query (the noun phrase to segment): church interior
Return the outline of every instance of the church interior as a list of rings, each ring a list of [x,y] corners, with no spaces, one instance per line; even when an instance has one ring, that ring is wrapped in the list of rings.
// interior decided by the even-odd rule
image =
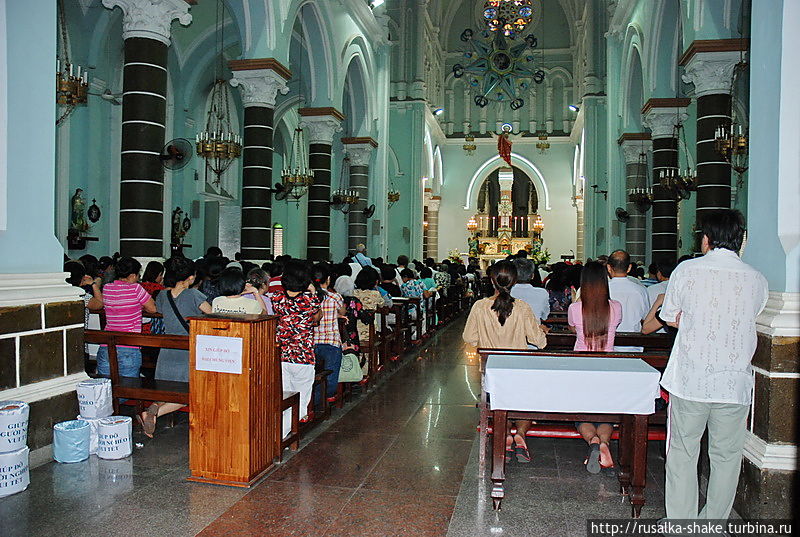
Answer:
[[[618,464],[591,476],[583,464],[586,445],[571,424],[535,418],[527,437],[528,462],[498,455],[505,428],[487,402],[486,353],[461,339],[473,302],[494,292],[491,266],[518,255],[533,262],[532,285],[579,268],[624,249],[634,278],[703,254],[704,218],[725,208],[739,211],[747,225],[740,258],[764,276],[769,289],[756,321],[750,375],[753,386],[731,519],[790,525],[798,522],[800,385],[800,107],[795,96],[800,66],[791,54],[799,48],[800,1],[786,0],[0,0],[0,251],[0,434],[0,536],[93,535],[604,536],[590,521],[662,520],[665,511],[666,412],[657,404],[649,422],[618,415],[610,445]],[[345,277],[371,317],[351,321],[362,342],[354,350],[357,381],[342,381],[345,313],[333,314],[340,354],[333,373],[317,364],[311,396],[289,386],[284,352],[302,337],[281,325],[280,303],[262,304],[261,317],[229,315],[202,297],[203,285],[236,269],[246,294],[259,270],[270,293],[301,264],[313,285]],[[146,295],[136,307],[141,326],[115,333],[106,285],[132,262],[129,282],[150,265],[169,274],[175,258],[192,260],[200,310],[185,320],[172,299],[159,301],[140,275]],[[662,373],[672,352],[674,334],[636,335],[620,329],[617,336],[645,349],[641,362]],[[225,333],[237,342],[238,370],[200,369],[201,343]],[[107,414],[85,413],[105,397],[127,428],[125,457],[102,456]],[[551,302],[542,321],[551,355],[572,350],[571,320]],[[165,350],[190,355],[188,378],[158,381]],[[403,292],[374,307],[361,295],[383,281]],[[90,421],[95,453],[66,462]],[[703,502],[715,464],[701,454],[697,473]],[[129,349],[140,349],[141,373],[121,374]],[[221,343],[207,354],[222,362],[230,349]],[[239,478],[226,466],[251,465]]]

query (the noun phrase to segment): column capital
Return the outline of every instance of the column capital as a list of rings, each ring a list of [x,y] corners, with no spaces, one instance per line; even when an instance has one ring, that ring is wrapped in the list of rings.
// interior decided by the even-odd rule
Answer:
[[[649,133],[624,133],[618,141],[624,157],[626,164],[634,164],[639,162],[640,156],[643,151],[647,151],[652,148],[652,144]]]
[[[289,90],[286,82],[291,76],[291,72],[276,60],[270,58],[257,60],[238,60],[230,61],[229,65],[233,73],[233,77],[230,81],[231,86],[238,87],[241,93],[244,107],[261,107],[274,108],[279,91],[284,96]]]
[[[325,144],[332,145],[334,135],[342,129],[341,124],[344,117],[337,109],[330,107],[324,108],[302,108],[297,111],[301,117],[301,125],[308,130],[308,139],[310,144]]]
[[[667,138],[671,138],[675,136],[675,125],[681,124],[688,119],[688,115],[684,109],[691,103],[690,99],[650,99],[645,105],[642,110],[643,122],[646,127],[651,128],[651,139]]]
[[[715,94],[730,94],[734,68],[742,60],[742,51],[735,50],[698,51],[691,48],[684,54],[681,63],[685,69],[682,79],[685,83],[692,83],[695,87],[695,96],[700,97]]]
[[[134,38],[144,38],[157,40],[169,46],[171,35],[171,25],[173,20],[177,18],[181,25],[188,26],[192,20],[192,15],[188,13],[191,6],[184,0],[102,0],[103,5],[110,10],[120,6],[123,13],[123,39]]]
[[[349,137],[341,139],[352,166],[369,166],[370,161],[373,150],[379,145],[370,137]]]

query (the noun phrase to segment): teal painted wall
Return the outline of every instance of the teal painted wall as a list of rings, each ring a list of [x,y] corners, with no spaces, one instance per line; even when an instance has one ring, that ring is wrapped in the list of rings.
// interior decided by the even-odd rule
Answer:
[[[6,25],[7,74],[11,83],[7,85],[7,137],[7,228],[0,232],[0,250],[5,254],[0,259],[0,273],[41,273],[61,271],[63,250],[54,235],[55,111],[53,84],[55,76],[56,24],[56,3],[41,0],[33,2],[12,1],[5,2]]]

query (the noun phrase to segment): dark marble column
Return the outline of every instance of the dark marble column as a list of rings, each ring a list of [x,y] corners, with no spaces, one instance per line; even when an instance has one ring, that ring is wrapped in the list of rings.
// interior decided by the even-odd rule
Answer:
[[[340,130],[344,117],[337,109],[329,108],[303,108],[298,111],[309,142],[309,165],[314,173],[314,183],[309,189],[308,198],[307,259],[314,261],[326,261],[330,259],[330,209],[331,187],[331,148],[334,134]]]
[[[640,211],[630,199],[628,193],[630,189],[647,187],[647,159],[642,163],[641,155],[650,149],[651,145],[648,133],[626,133],[620,138],[619,143],[625,159],[625,172],[626,178],[625,187],[626,210],[630,216],[626,225],[625,242],[625,248],[633,262],[645,263],[645,259],[647,239],[646,230],[646,215]]]
[[[698,180],[696,194],[696,223],[700,222],[705,214],[714,210],[731,208],[731,166],[715,148],[715,132],[718,127],[729,125],[731,121],[731,81],[734,67],[740,60],[743,40],[727,40],[695,41],[683,55],[679,63],[685,67],[683,78],[685,82],[694,84],[697,101],[696,166]],[[696,251],[699,251],[699,230],[696,235]]]
[[[185,26],[191,22],[188,3],[176,0],[168,0],[158,3],[147,0],[103,0],[103,5],[108,8],[120,7],[123,13],[124,60],[123,73],[120,200],[120,251],[123,255],[144,258],[158,258],[164,255],[163,235],[164,221],[164,169],[158,157],[165,143],[167,96],[167,50],[170,44],[171,24],[175,18]]]
[[[291,77],[291,72],[276,60],[270,58],[238,60],[229,63],[234,75],[231,84],[240,88],[244,105],[243,164],[242,186],[241,253],[244,260],[262,262],[272,251],[272,217],[271,213],[273,160],[273,121],[275,101],[278,92],[287,93],[286,81]]]
[[[676,136],[675,125],[684,121],[688,117],[684,110],[690,103],[689,99],[650,99],[643,109],[644,123],[650,128],[653,147],[653,198],[651,236],[652,244],[652,262],[662,261],[676,263],[678,255],[678,202],[672,193],[660,184],[660,173],[677,173],[678,165],[678,140]]]
[[[349,184],[347,188],[356,191],[362,201],[348,213],[348,250],[353,252],[358,244],[367,245],[368,227],[368,220],[362,210],[369,206],[369,166],[372,153],[378,144],[370,137],[358,137],[356,138],[343,138],[342,141],[349,159],[350,159]]]

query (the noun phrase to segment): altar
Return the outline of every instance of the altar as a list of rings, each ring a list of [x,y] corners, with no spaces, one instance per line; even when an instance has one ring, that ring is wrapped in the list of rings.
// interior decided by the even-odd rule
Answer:
[[[498,178],[500,190],[496,216],[486,214],[479,203],[479,212],[471,217],[467,225],[471,235],[469,239],[469,255],[478,258],[483,269],[495,262],[524,249],[537,264],[543,264],[549,261],[549,255],[542,247],[541,235],[544,228],[544,223],[540,215],[531,211],[531,206],[527,215],[513,215],[512,199],[513,170],[506,168],[500,168]]]

